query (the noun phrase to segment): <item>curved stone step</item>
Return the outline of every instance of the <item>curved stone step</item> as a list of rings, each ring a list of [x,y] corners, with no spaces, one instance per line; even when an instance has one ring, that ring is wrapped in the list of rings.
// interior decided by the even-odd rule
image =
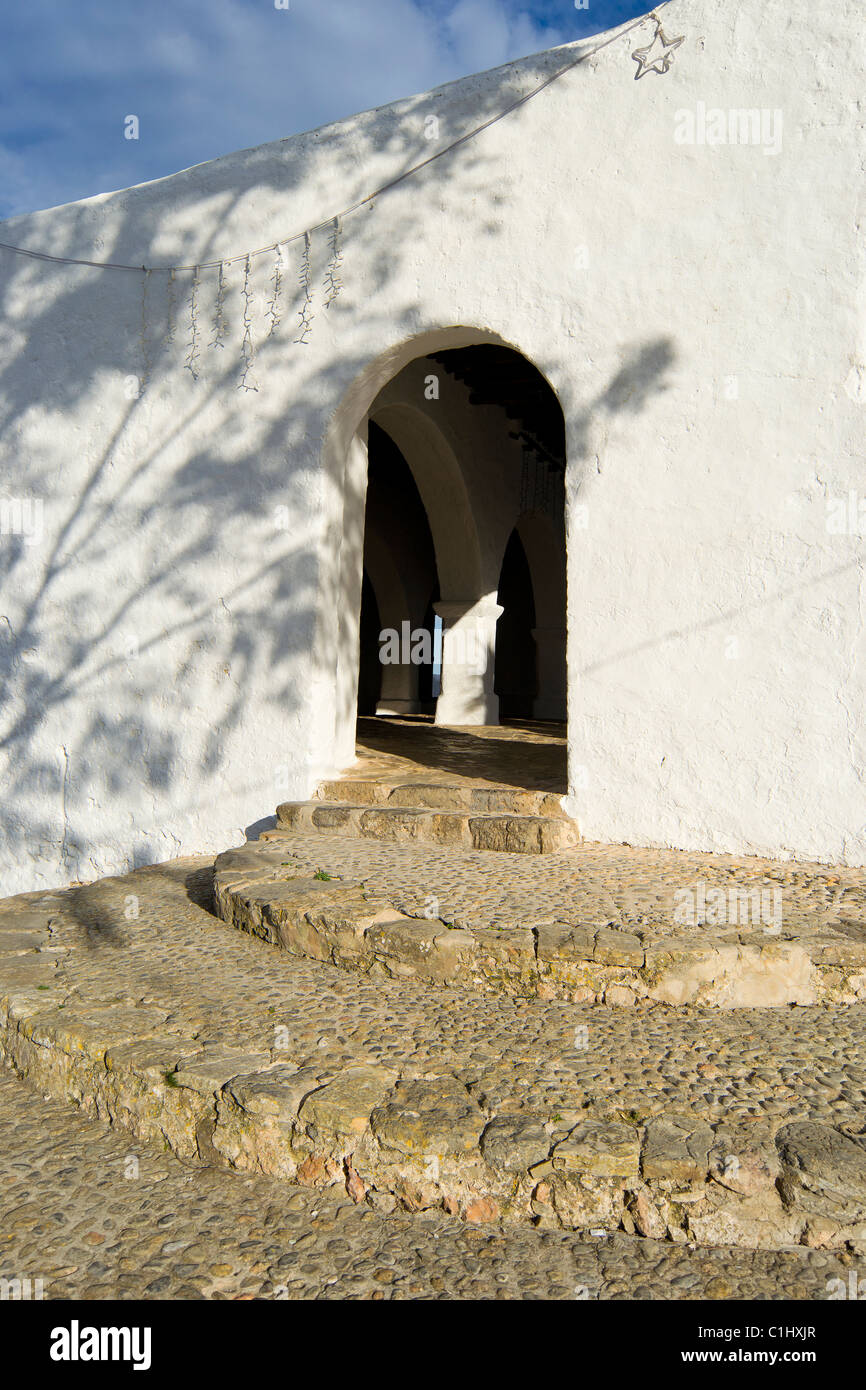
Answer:
[[[765,1252],[643,1239],[622,1230],[602,1238],[575,1232],[541,1239],[517,1225],[462,1229],[458,1219],[433,1209],[418,1223],[399,1211],[395,1197],[381,1192],[362,1193],[353,1178],[354,1203],[342,1183],[330,1189],[288,1188],[270,1175],[210,1171],[204,1180],[157,1145],[137,1141],[138,1179],[130,1182],[129,1136],[39,1093],[9,1072],[0,1077],[0,1122],[4,1127],[6,1170],[0,1202],[6,1269],[31,1269],[37,1214],[57,1210],[59,1192],[68,1215],[91,1216],[93,1191],[99,1190],[101,1214],[92,1221],[108,1237],[106,1258],[96,1252],[93,1264],[99,1287],[80,1256],[82,1230],[77,1220],[42,1222],[36,1255],[48,1278],[23,1279],[22,1296],[72,1300],[111,1298],[314,1300],[327,1288],[339,1300],[381,1299],[383,1279],[414,1299],[534,1299],[542,1289],[549,1299],[620,1300],[627,1290],[642,1299],[788,1298],[821,1300],[836,1291],[857,1293],[858,1281],[848,1253],[799,1248]],[[388,1242],[385,1261],[367,1259],[371,1248]],[[171,1239],[160,1251],[158,1236],[168,1225]],[[224,1266],[218,1277],[211,1272],[216,1261]],[[463,1262],[471,1244],[472,1266]]]
[[[595,920],[549,921],[530,927],[472,928],[434,916],[411,916],[360,880],[326,872],[311,859],[309,844],[300,855],[293,852],[296,836],[287,830],[266,833],[259,841],[221,855],[215,860],[215,908],[222,919],[295,955],[328,962],[354,972],[519,996],[632,1006],[639,1002],[683,1007],[695,1003],[723,1008],[742,1008],[866,1002],[866,943],[828,930],[781,939],[759,930],[741,938],[710,933],[686,938],[673,927],[637,935],[607,923],[600,904]]]
[[[21,961],[16,910],[5,913],[14,949],[0,958],[0,1055],[31,1084],[145,1140],[161,1142],[183,1159],[267,1174],[311,1186],[342,1185],[355,1202],[398,1203],[412,1212],[439,1208],[469,1222],[529,1222],[547,1229],[632,1233],[707,1246],[782,1247],[797,1244],[866,1254],[866,1137],[862,1104],[864,1040],[840,1011],[811,1010],[781,1028],[763,1012],[746,1029],[703,1016],[685,1026],[677,1016],[658,1025],[632,1017],[618,1035],[605,1010],[549,1008],[502,1033],[504,1009],[440,1002],[428,1011],[418,990],[412,1008],[426,1012],[432,1044],[419,1043],[393,990],[351,1054],[327,1030],[380,1009],[368,982],[343,982],[340,995],[308,965],[273,969],[254,941],[240,942],[190,901],[190,874],[165,865],[74,891],[26,922],[39,936]],[[284,882],[284,904],[321,893],[320,918],[338,920],[350,940],[359,885],[309,878]],[[283,845],[279,842],[223,855],[221,872],[245,877],[272,898]],[[200,1000],[210,974],[219,994],[203,1012]],[[543,1025],[545,1042],[527,1041],[525,1024]],[[271,986],[254,996],[270,965]],[[129,919],[130,896],[142,910]]]
[[[710,1124],[696,1112],[674,1108],[619,1111],[614,1100],[603,1112],[501,1114],[453,1073],[418,1076],[369,1062],[336,1069],[308,1060],[300,1065],[271,1050],[241,1050],[184,1036],[167,1025],[165,1012],[144,1006],[92,1007],[86,998],[9,997],[0,973],[0,1052],[19,1074],[41,1090],[121,1126],[138,1139],[160,1140],[186,1161],[215,1162],[316,1186],[344,1185],[357,1201],[386,1193],[412,1211],[439,1207],[470,1222],[522,1221],[548,1228],[632,1233],[711,1246],[779,1247],[800,1243],[866,1251],[866,1144],[863,1137],[811,1119],[782,1125]]]
[[[402,843],[422,841],[453,848],[535,854],[546,854],[573,847],[580,842],[576,826],[565,817],[465,811],[389,804],[378,805],[312,800],[282,803],[277,809],[277,826],[285,829],[348,834],[383,841]]]

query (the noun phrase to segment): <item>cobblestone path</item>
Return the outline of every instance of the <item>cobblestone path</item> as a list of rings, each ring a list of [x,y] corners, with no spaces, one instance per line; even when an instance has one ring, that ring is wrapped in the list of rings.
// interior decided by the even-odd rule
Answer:
[[[209,860],[180,860],[72,890],[51,934],[59,985],[91,1004],[146,1004],[166,1010],[174,1029],[250,1052],[271,1050],[279,1033],[280,1050],[299,1063],[313,1057],[323,1075],[352,1063],[383,1064],[418,1072],[444,1066],[502,1109],[568,1115],[590,1100],[598,1111],[663,1107],[671,1098],[711,1119],[816,1118],[863,1128],[866,1081],[866,1010],[862,1007],[738,1010],[611,1010],[598,1006],[467,995],[458,990],[433,991],[412,981],[367,979],[316,962],[289,957],[223,924],[210,910],[212,872]]]
[[[800,1250],[787,1252],[700,1250],[623,1235],[586,1241],[564,1232],[467,1226],[443,1214],[378,1213],[350,1201],[344,1193],[310,1191],[273,1179],[184,1163],[55,1101],[46,1101],[9,1073],[0,1077],[0,1278],[41,1281],[44,1299],[158,1298],[485,1299],[827,1299],[830,1279],[848,1280],[855,1262],[851,1254]]]
[[[212,911],[213,866],[202,859],[177,861],[75,889],[0,902],[0,1003],[7,1017],[6,1054],[32,1084],[3,1080],[3,1278],[43,1278],[55,1291],[161,1295],[425,1297],[826,1297],[827,1280],[866,1257],[866,1008],[862,1005],[739,1009],[632,1007],[486,995],[399,978],[373,978],[291,955],[223,923]],[[441,1136],[428,1143],[448,1156],[452,1129],[471,1134],[462,1149],[481,1143],[488,1176],[528,1170],[508,1194],[478,1187],[479,1154],[425,1186],[406,1133],[425,1143],[424,1126]],[[371,1114],[380,1142],[402,1155],[393,1171],[364,1158]],[[736,1205],[732,1228],[729,1208],[707,1214],[707,1192]],[[92,1120],[35,1093],[32,1086],[78,1104]],[[422,1096],[421,1111],[396,1103],[407,1085]],[[742,1177],[729,1177],[726,1153],[743,1155]],[[139,1162],[139,1177],[125,1176],[130,1155]],[[150,1146],[161,1135],[175,1154]]]

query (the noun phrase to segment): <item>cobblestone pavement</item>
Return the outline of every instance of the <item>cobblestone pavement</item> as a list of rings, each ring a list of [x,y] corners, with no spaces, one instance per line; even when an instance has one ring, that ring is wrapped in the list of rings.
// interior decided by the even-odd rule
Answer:
[[[866,1084],[866,1008],[860,1006],[739,1010],[641,1008],[624,1011],[598,1006],[473,995],[454,989],[432,990],[412,981],[369,979],[285,954],[224,924],[210,912],[212,873],[209,860],[181,860],[89,885],[64,895],[64,910],[50,937],[55,948],[76,947],[57,956],[57,982],[89,1003],[140,1002],[166,1010],[173,1030],[249,1051],[272,1049],[278,1032],[282,1052],[301,1066],[312,1060],[321,1074],[355,1063],[376,1063],[418,1073],[442,1068],[463,1080],[482,1103],[501,1111],[531,1110],[562,1117],[563,1136],[577,1107],[650,1114],[675,1102],[709,1120],[769,1117],[778,1121],[808,1118],[863,1131]]]
[[[709,934],[696,898],[701,884],[705,901],[713,889],[722,889],[729,906],[731,892],[764,890],[764,917],[751,913],[752,901],[711,929],[714,936],[768,940],[767,926],[775,939],[818,936],[830,929],[851,942],[866,943],[866,870],[588,843],[541,857],[440,847],[425,843],[408,844],[380,843],[347,835],[298,832],[285,839],[286,858],[297,858],[337,877],[364,882],[409,915],[432,915],[472,930],[533,926],[553,920],[608,923],[652,942],[671,936],[699,940]]]
[[[278,1180],[189,1165],[56,1102],[44,1100],[18,1079],[0,1072],[0,1278],[42,1280],[45,1299],[153,1298],[158,1299],[318,1298],[325,1299],[828,1299],[830,1279],[848,1280],[859,1264],[852,1255],[799,1249],[788,1251],[702,1250],[621,1235],[602,1240],[586,1240],[564,1232],[466,1226],[444,1215],[379,1214],[349,1201],[343,1193],[309,1191]]]
[[[355,838],[332,826],[330,834],[284,830],[218,860],[216,916],[213,860],[185,859],[70,889],[0,901],[0,1043],[11,1071],[0,1075],[0,1280],[42,1280],[46,1297],[271,1298],[827,1299],[866,1256],[866,1020],[862,965],[866,939],[866,873],[811,865],[590,845],[537,856]],[[505,800],[565,789],[562,730],[434,730],[422,721],[362,721],[355,777],[400,787],[405,802],[420,779],[466,785],[448,794],[462,807],[472,787],[508,788]],[[714,970],[745,971],[739,992],[662,989],[652,972],[703,970],[705,956]],[[769,998],[747,973],[803,967],[821,982]],[[727,904],[728,891],[772,902],[773,920],[706,916],[704,904]],[[456,968],[461,953],[480,979],[470,990]],[[691,921],[673,910],[684,891],[696,900]],[[498,969],[512,993],[487,992]],[[631,971],[632,989],[607,974]]]
[[[673,1282],[671,1245],[703,1244],[712,1271],[730,1244],[779,1251],[778,1257],[728,1253],[735,1269],[760,1268],[767,1280],[825,1266],[794,1244],[862,1259],[866,1245],[866,1005],[786,1008],[613,1007],[476,994],[408,979],[348,974],[322,961],[294,957],[225,924],[212,912],[213,865],[197,859],[176,861],[62,892],[0,902],[0,1000],[10,1021],[6,1043],[20,1070],[52,1092],[150,1137],[161,1134],[180,1157],[255,1171],[304,1211],[346,1206],[339,1223],[386,1221],[416,1250],[413,1221],[431,1242],[454,1216],[499,1231],[530,1263],[523,1288],[534,1278],[563,1298],[572,1286],[544,1273],[538,1252],[600,1250],[587,1234],[604,1227],[604,1247],[633,1261],[661,1260],[661,1274],[642,1264],[628,1278],[676,1296],[699,1285]],[[253,1191],[227,1169],[208,1178],[189,1170],[184,1177],[229,1193]],[[292,1141],[267,1118],[291,1103]],[[426,1153],[458,1156],[420,1177]],[[410,1296],[426,1296],[428,1271],[408,1281]],[[592,1296],[625,1296],[624,1276]],[[24,1203],[25,1217],[45,1223],[44,1206]],[[473,1242],[457,1223],[447,1240]],[[396,1099],[370,1116],[397,1081]],[[117,1136],[125,1151],[147,1141]],[[575,1186],[565,1168],[583,1173]],[[273,1084],[260,1072],[276,1067]]]

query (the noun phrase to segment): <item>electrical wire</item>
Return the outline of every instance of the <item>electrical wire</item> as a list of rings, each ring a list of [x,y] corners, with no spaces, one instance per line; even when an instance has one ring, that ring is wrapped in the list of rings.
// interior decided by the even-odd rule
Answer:
[[[328,228],[401,185],[416,174],[477,137],[537,96],[569,72],[610,45],[625,37],[643,24],[647,18],[658,20],[654,11],[635,20],[591,49],[582,53],[539,85],[484,122],[341,211],[302,231],[289,236],[282,236],[267,246],[194,265],[160,266],[133,265],[59,256],[1,242],[0,249],[31,258],[52,263],[140,273],[163,273],[194,272],[228,266],[235,262],[248,260],[275,251],[280,247],[309,237],[312,233]],[[657,10],[665,8],[673,0],[660,0]]]

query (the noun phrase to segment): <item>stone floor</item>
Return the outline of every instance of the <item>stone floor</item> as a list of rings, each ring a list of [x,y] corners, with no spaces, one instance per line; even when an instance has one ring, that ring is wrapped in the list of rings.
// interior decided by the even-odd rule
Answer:
[[[670,1097],[712,1119],[772,1115],[781,1120],[808,1116],[863,1126],[866,1089],[866,1010],[862,1007],[738,1010],[613,1010],[600,1006],[476,996],[452,988],[434,992],[410,981],[371,979],[285,955],[217,920],[210,909],[212,869],[209,859],[175,861],[69,891],[51,935],[59,986],[95,1006],[123,1000],[165,1009],[177,1030],[213,1038],[227,1047],[268,1051],[279,1028],[285,1053],[297,1060],[315,1056],[323,1071],[363,1061],[419,1070],[444,1067],[507,1110],[542,1109],[552,1116],[592,1101],[615,1108],[664,1106]]]
[[[380,843],[347,835],[298,834],[285,841],[287,855],[347,880],[364,881],[410,915],[421,915],[437,903],[436,916],[473,930],[534,926],[555,920],[604,923],[656,943],[674,936],[698,941],[711,932],[727,932],[735,938],[759,937],[818,936],[830,929],[846,940],[866,944],[866,870],[677,851],[638,849],[589,843],[543,856],[452,849],[426,843]],[[696,898],[702,884],[704,899],[720,888],[729,904],[731,889],[747,893],[764,890],[764,918],[745,909],[711,928],[702,918]],[[695,905],[692,921],[687,910]]]
[[[583,1240],[567,1233],[466,1226],[442,1214],[376,1213],[336,1191],[314,1192],[269,1178],[189,1165],[36,1093],[10,1074],[0,1074],[0,1278],[40,1281],[45,1299],[526,1299],[731,1299],[820,1300],[829,1298],[834,1278],[848,1283],[855,1262],[849,1254],[802,1250],[784,1252],[701,1250],[625,1236]]]
[[[339,1090],[348,1068],[387,1087],[429,1077],[471,1109],[543,1144],[542,1154],[570,1144],[575,1125],[607,1136],[609,1125],[633,1147],[646,1126],[643,1167],[656,1120],[668,1146],[667,1117],[674,1111],[690,1136],[703,1134],[704,1158],[695,1159],[674,1134],[674,1181],[637,1184],[659,1209],[635,1216],[643,1242],[625,1239],[635,1228],[616,1179],[602,1195],[603,1221],[543,1205],[540,1182],[510,1217],[499,1185],[495,1201],[454,1198],[416,1184],[407,1197],[413,1216],[396,1210],[407,1170],[364,1172],[357,1205],[413,1241],[407,1221],[455,1221],[454,1241],[463,1222],[480,1222],[528,1253],[527,1280],[547,1278],[559,1296],[570,1296],[560,1274],[538,1272],[553,1252],[590,1245],[589,1226],[608,1229],[609,1248],[640,1262],[662,1261],[652,1278],[641,1262],[625,1279],[673,1298],[699,1284],[673,1283],[671,1242],[686,1250],[704,1207],[682,1208],[680,1199],[704,1201],[708,1143],[732,1144],[774,1208],[732,1238],[711,1223],[703,1255],[712,1270],[762,1269],[765,1292],[802,1283],[812,1255],[796,1249],[762,1155],[784,1125],[804,1126],[807,1139],[845,1151],[821,1171],[842,1185],[841,1205],[817,1206],[796,1236],[812,1247],[836,1243],[831,1259],[863,1258],[863,1192],[866,1181],[866,1009],[860,1006],[789,1009],[631,1009],[485,996],[454,989],[430,990],[412,980],[353,976],[321,962],[292,957],[223,923],[210,910],[213,870],[207,860],[186,860],[67,891],[0,903],[0,1008],[7,1015],[6,1052],[40,1088],[114,1120],[125,1153],[144,1141],[121,1135],[128,1118],[151,1117],[146,1133],[163,1134],[181,1158],[239,1163],[251,1132],[241,1130],[239,1142],[204,1138],[197,1127],[171,1124],[172,1097],[200,1094],[201,1114],[213,1113],[213,1095],[227,1077],[277,1066]],[[327,1141],[296,1171],[299,1181],[328,1184],[314,1199],[341,1203],[359,1172],[330,1161]],[[763,1258],[717,1248],[754,1240],[769,1247]],[[292,1180],[293,1167],[281,1184],[305,1212],[314,1210]],[[530,1229],[532,1211],[543,1228],[561,1223],[581,1230]],[[627,1285],[615,1282],[596,1296],[618,1296]],[[848,1211],[846,1239],[833,1212]],[[426,1279],[413,1273],[406,1290],[417,1284],[428,1295]],[[208,1266],[228,1264],[207,1247]],[[131,1090],[129,1066],[143,1068]],[[253,1163],[272,1174],[258,1149]]]
[[[342,777],[345,782],[381,775],[391,778],[442,780],[543,791],[565,795],[567,791],[567,742],[565,725],[532,721],[509,721],[501,726],[439,727],[423,715],[400,718],[361,717],[358,721],[356,764]]]

